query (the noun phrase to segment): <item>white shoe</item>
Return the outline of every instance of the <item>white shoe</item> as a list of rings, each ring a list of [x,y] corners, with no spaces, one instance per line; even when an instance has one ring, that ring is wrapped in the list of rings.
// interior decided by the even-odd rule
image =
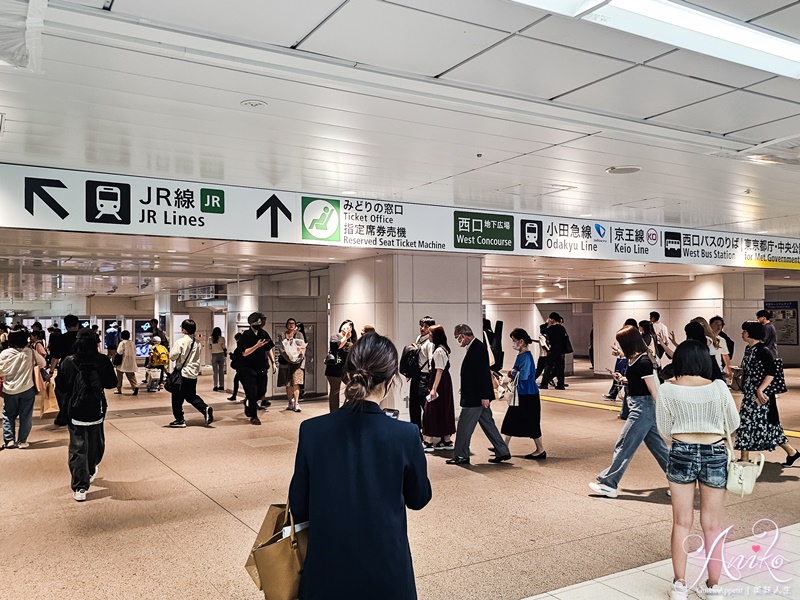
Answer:
[[[90,485],[96,478],[98,473],[99,467],[96,466],[96,467],[93,474],[90,477]]]
[[[724,591],[722,587],[717,584],[713,586],[709,587],[706,581],[698,587],[697,592],[698,597],[703,600],[717,598],[722,598],[724,595]]]
[[[83,489],[81,489],[73,492],[73,496],[76,501],[81,502],[85,501],[87,492]]]
[[[602,484],[593,482],[588,484],[591,489],[598,494],[603,495],[610,498],[617,498],[617,490],[609,486]]]
[[[688,600],[688,595],[689,591],[686,585],[678,581],[673,583],[668,596],[672,600]]]

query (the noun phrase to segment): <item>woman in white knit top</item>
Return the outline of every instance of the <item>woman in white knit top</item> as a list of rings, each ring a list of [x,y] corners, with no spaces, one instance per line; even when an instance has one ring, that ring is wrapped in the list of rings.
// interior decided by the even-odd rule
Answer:
[[[701,499],[700,519],[706,548],[713,548],[708,567],[708,580],[697,590],[700,598],[715,597],[722,593],[718,585],[722,564],[722,545],[713,543],[724,528],[724,503],[727,475],[727,452],[724,435],[737,429],[740,421],[736,406],[725,382],[718,379],[712,382],[712,360],[705,345],[695,340],[687,340],[678,346],[673,357],[675,380],[661,384],[656,409],[656,418],[659,431],[664,437],[672,441],[666,473],[672,497],[673,523],[671,542],[674,582],[670,594],[671,600],[686,600],[689,592],[685,580],[687,556],[685,544],[693,525],[695,488],[699,486]]]

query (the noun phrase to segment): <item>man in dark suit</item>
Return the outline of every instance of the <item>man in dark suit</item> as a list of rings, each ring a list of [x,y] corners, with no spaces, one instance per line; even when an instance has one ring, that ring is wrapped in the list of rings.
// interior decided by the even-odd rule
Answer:
[[[494,390],[489,365],[489,356],[485,345],[475,338],[471,328],[465,324],[460,324],[455,327],[454,334],[460,346],[467,349],[461,368],[461,399],[460,404],[462,408],[458,423],[454,453],[454,458],[446,461],[449,464],[462,465],[470,463],[470,443],[475,427],[479,424],[495,450],[496,456],[488,461],[494,463],[499,463],[511,458],[510,452],[494,423],[489,402],[494,398]]]
[[[548,351],[548,358],[542,380],[541,389],[547,389],[554,378],[556,383],[555,389],[560,390],[565,390],[565,356],[567,349],[567,344],[568,336],[566,330],[563,325],[563,320],[558,313],[552,312],[549,316],[547,322],[549,326],[545,331],[551,347]]]

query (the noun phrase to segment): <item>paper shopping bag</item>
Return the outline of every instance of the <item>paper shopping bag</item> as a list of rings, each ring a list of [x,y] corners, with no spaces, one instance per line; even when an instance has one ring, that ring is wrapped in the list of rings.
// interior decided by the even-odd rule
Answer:
[[[266,600],[296,600],[298,596],[300,578],[307,550],[308,536],[307,528],[297,532],[288,504],[270,506],[246,565],[248,572],[265,595]],[[288,528],[288,535],[284,536],[283,528]],[[264,539],[271,530],[273,534]],[[254,562],[255,569],[251,569]]]

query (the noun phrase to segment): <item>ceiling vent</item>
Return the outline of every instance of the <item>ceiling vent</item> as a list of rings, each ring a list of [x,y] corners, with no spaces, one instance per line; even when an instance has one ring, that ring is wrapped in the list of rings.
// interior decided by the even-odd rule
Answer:
[[[794,136],[781,138],[737,152],[729,151],[723,151],[712,153],[714,156],[758,164],[791,166],[800,168],[800,136]]]

